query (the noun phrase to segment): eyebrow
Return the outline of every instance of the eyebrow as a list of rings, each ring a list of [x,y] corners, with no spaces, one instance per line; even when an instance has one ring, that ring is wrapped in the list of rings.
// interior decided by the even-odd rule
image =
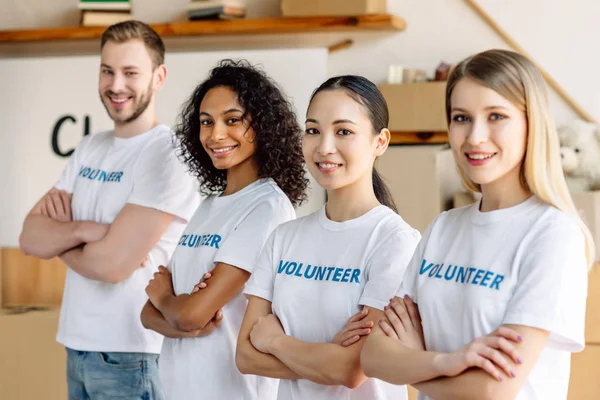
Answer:
[[[129,65],[122,67],[122,69],[139,69],[139,67],[134,65]],[[101,66],[103,68],[113,69],[114,68],[109,65],[102,63]]]
[[[348,119],[339,119],[341,120],[337,120],[333,121],[332,125],[334,125],[344,123],[349,123],[355,125],[356,125],[356,123]],[[318,121],[310,118],[306,120],[306,123],[313,123],[318,124]]]
[[[497,105],[499,106],[493,105],[495,106],[491,106],[485,107],[484,111],[485,110],[500,109],[506,110],[506,107],[501,106]],[[457,107],[453,107],[451,110],[451,112],[458,111],[463,112],[467,112],[467,111],[461,108]]]
[[[235,108],[231,108],[233,109],[229,109],[223,112],[222,115],[225,115],[232,112],[236,112],[244,114],[243,113],[243,111]],[[202,111],[200,112],[200,116],[204,115],[210,117],[212,117],[212,115],[206,112]]]

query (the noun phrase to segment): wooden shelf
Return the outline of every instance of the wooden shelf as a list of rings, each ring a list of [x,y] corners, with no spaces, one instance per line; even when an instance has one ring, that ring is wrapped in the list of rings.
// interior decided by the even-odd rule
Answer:
[[[391,137],[390,144],[441,144],[448,143],[448,137],[447,132],[391,132]]]
[[[280,18],[204,21],[189,21],[150,25],[163,37],[215,36],[228,35],[287,34],[297,34],[319,32],[376,31],[403,31],[407,25],[401,17],[386,14],[351,17],[320,17],[300,18],[294,17]],[[30,42],[72,40],[98,39],[106,27],[65,27],[63,28],[49,28],[26,30],[16,30],[0,31],[0,43]]]

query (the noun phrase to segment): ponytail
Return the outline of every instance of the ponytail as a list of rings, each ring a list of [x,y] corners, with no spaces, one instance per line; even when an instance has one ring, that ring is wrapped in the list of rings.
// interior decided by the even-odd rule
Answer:
[[[375,195],[377,199],[381,204],[386,206],[393,210],[394,212],[398,213],[398,211],[392,196],[389,189],[375,168],[373,166],[372,174],[373,188]]]

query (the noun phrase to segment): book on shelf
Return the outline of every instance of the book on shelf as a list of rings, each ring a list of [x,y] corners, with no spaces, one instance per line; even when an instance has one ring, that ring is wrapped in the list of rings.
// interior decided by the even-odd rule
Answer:
[[[98,11],[86,10],[81,12],[81,20],[80,22],[81,26],[109,26],[114,24],[132,19],[132,16],[130,12],[99,11]]]
[[[241,0],[193,0],[188,3],[186,9],[189,20],[231,19],[246,18],[247,10],[245,1]]]
[[[108,11],[131,11],[131,5],[129,0],[79,0],[78,8],[81,10]]]

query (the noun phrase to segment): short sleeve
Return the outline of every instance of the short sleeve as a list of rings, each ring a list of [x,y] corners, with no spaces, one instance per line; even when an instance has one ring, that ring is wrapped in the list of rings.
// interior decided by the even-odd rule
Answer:
[[[153,208],[189,221],[199,203],[198,185],[196,179],[186,171],[184,164],[179,160],[174,140],[170,137],[160,137],[144,149],[143,153],[137,160],[134,171],[134,182],[132,191],[126,203],[139,205],[144,207]]]
[[[574,352],[583,350],[585,343],[584,336],[588,275],[585,250],[585,241],[582,231],[573,223],[568,225],[559,223],[549,228],[531,243],[520,265],[516,289],[509,302],[503,323],[528,326],[549,331],[550,335],[547,346],[559,350]]]
[[[88,136],[83,139],[80,142],[73,153],[70,157],[58,180],[54,185],[54,187],[60,190],[63,190],[69,193],[73,193],[77,176],[78,176],[79,170],[81,166],[80,160],[80,156],[84,151],[84,147],[87,141],[90,140],[91,136]]]
[[[419,242],[420,236],[418,230],[402,230],[404,231],[395,232],[376,249],[373,256],[369,261],[365,275],[367,279],[359,304],[383,310],[397,291],[401,283],[404,273],[411,258]]]
[[[280,224],[288,221],[294,218],[295,213],[290,203],[283,197],[272,198],[257,205],[234,229],[229,235],[215,256],[214,261],[229,264],[252,273],[258,261],[263,248],[272,231]]]
[[[274,253],[275,239],[277,231],[276,229],[270,236],[261,252],[259,259],[249,280],[246,284],[244,291],[245,294],[259,297],[271,302],[273,301],[274,280],[275,276]]]
[[[416,303],[418,302],[417,281],[422,260],[424,255],[425,249],[435,223],[439,217],[438,215],[425,231],[410,260],[406,269],[399,288],[395,295],[397,297],[402,298],[407,295]]]

